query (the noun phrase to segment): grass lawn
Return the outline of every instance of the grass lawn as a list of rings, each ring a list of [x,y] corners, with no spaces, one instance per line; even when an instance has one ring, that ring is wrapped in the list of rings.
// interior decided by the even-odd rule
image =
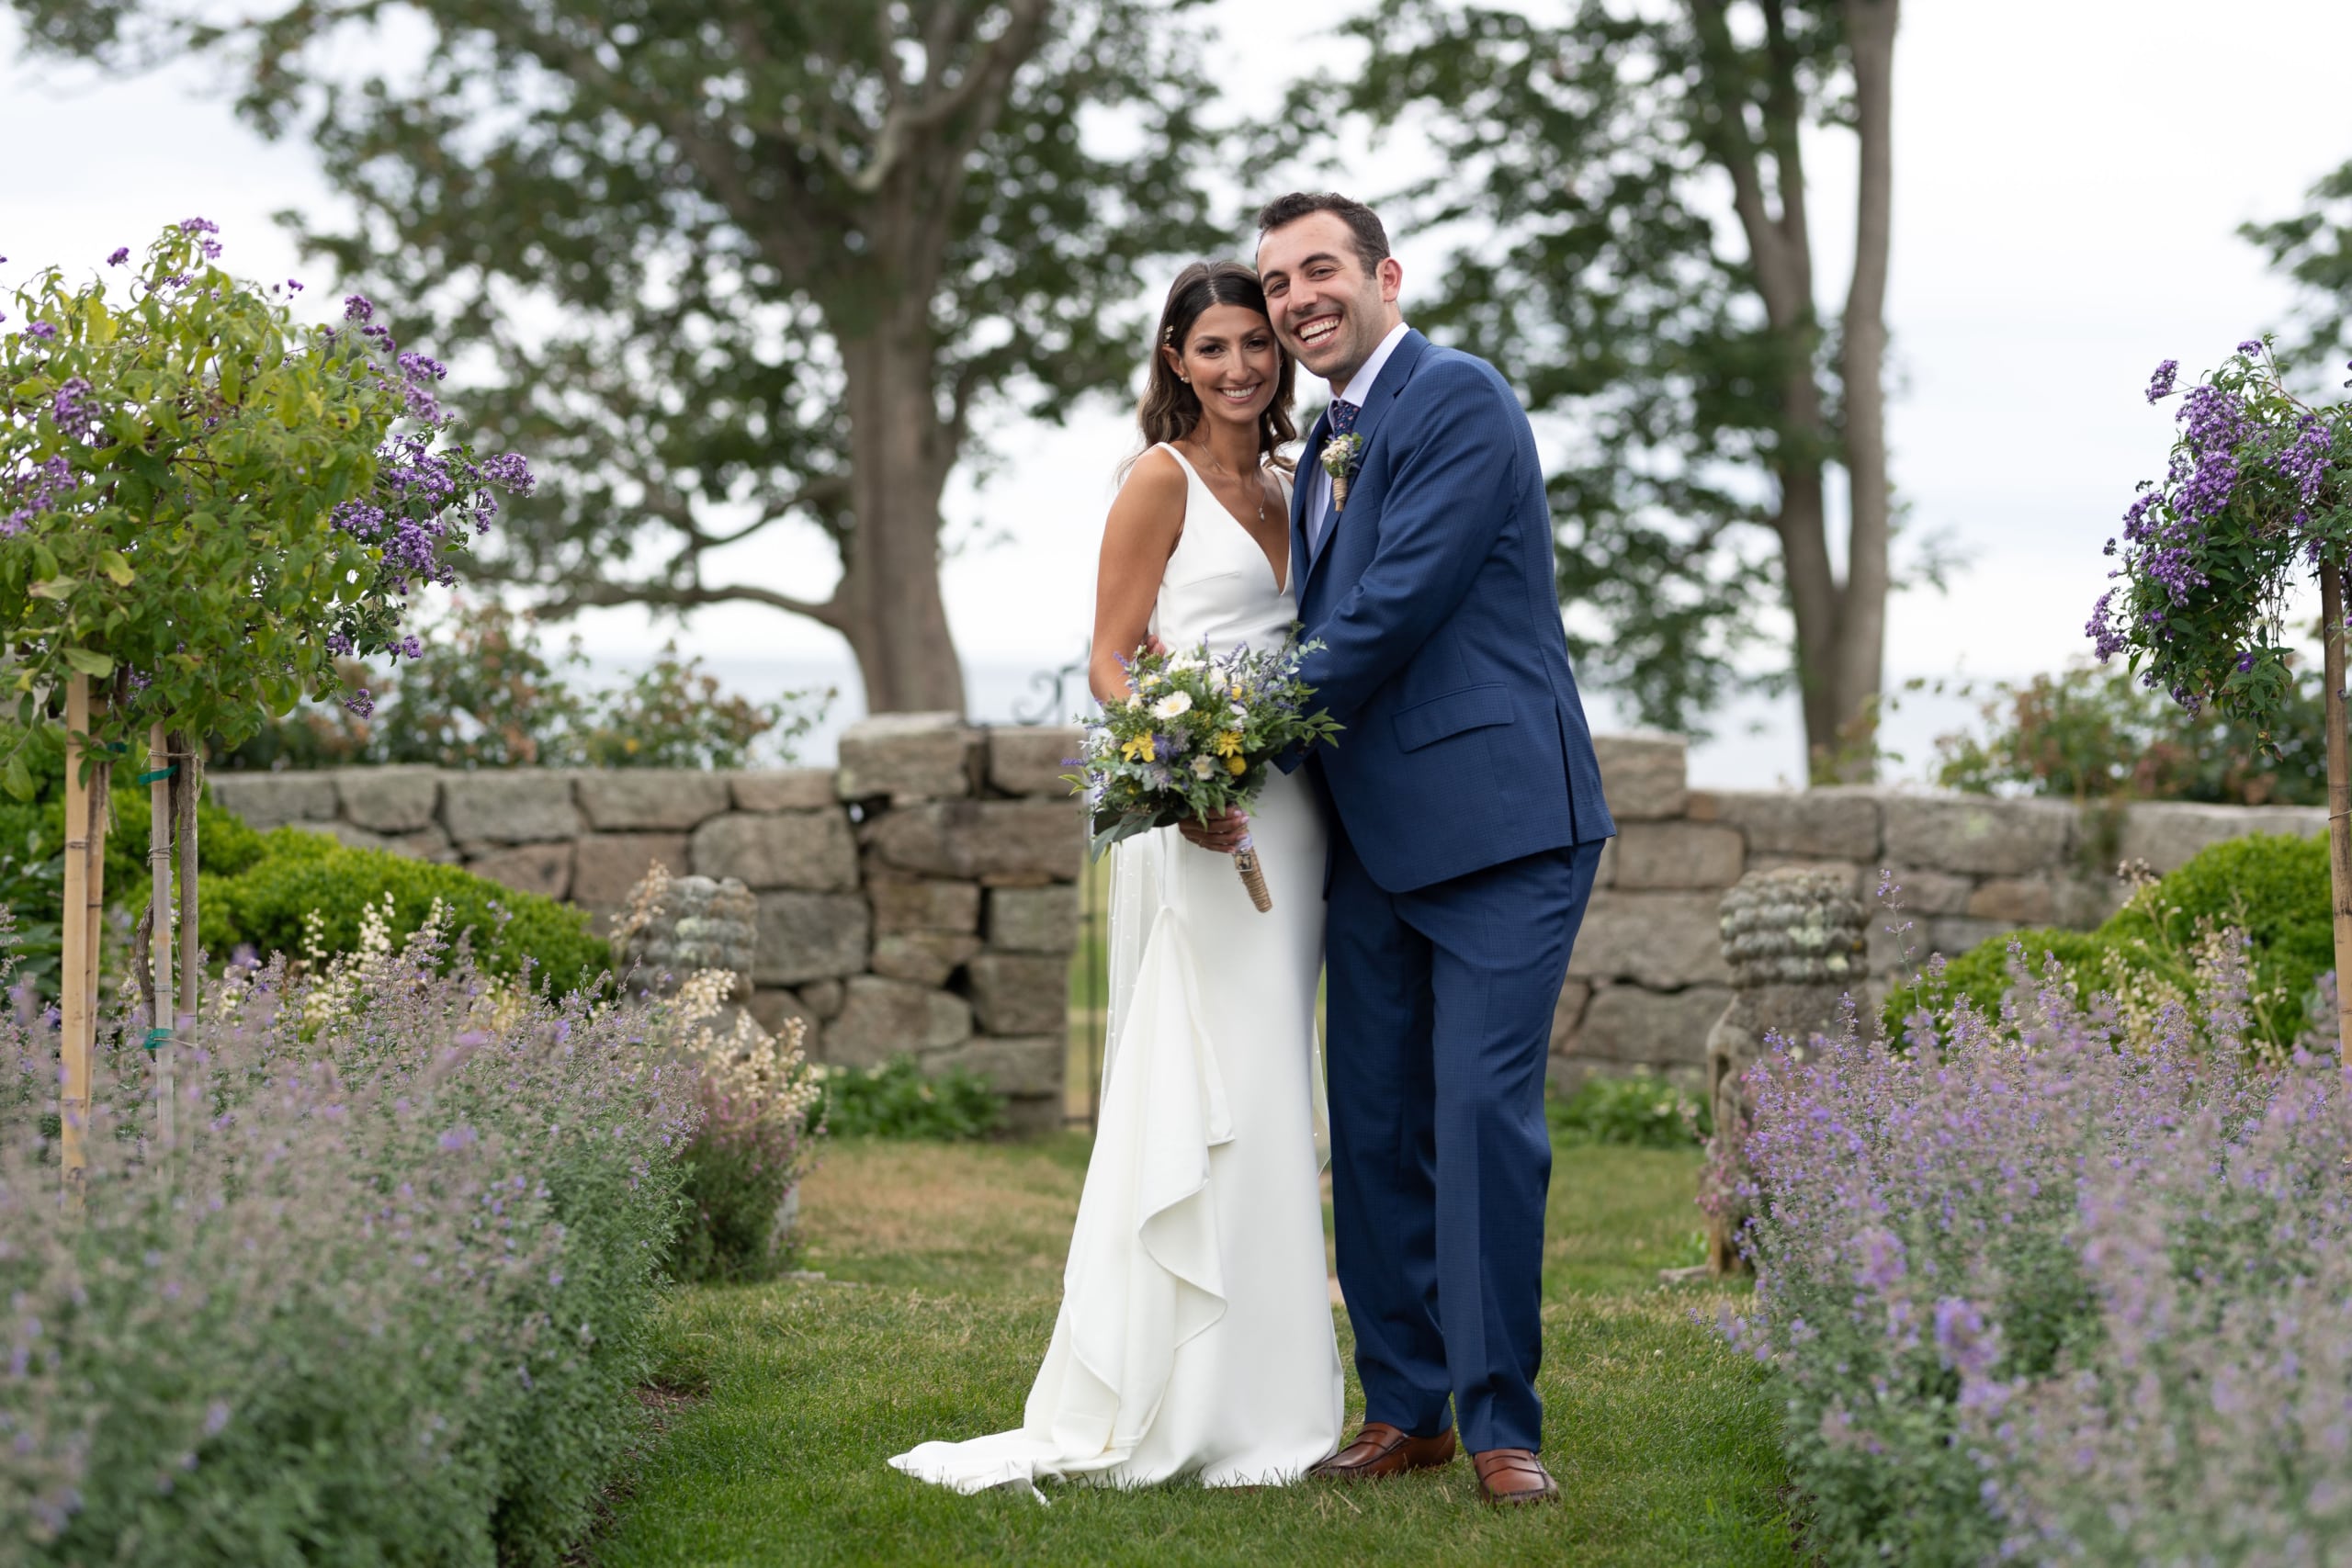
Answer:
[[[1558,1151],[1546,1257],[1546,1459],[1566,1491],[1565,1506],[1505,1513],[1481,1507],[1466,1459],[1436,1474],[1352,1487],[1318,1483],[1250,1493],[1177,1484],[1134,1493],[1054,1487],[1045,1508],[1023,1494],[962,1497],[888,1471],[885,1459],[923,1438],[965,1437],[1015,1425],[1049,1332],[1087,1149],[1081,1134],[1027,1144],[972,1146],[837,1145],[804,1191],[805,1264],[827,1280],[686,1292],[674,1298],[662,1325],[668,1378],[700,1392],[642,1461],[616,1522],[588,1554],[598,1568],[742,1563],[1489,1563],[1758,1564],[1792,1562],[1770,1397],[1758,1372],[1690,1320],[1724,1298],[1713,1288],[1659,1288],[1657,1269],[1697,1259],[1694,1153],[1595,1147]],[[1351,1375],[1351,1420],[1362,1404]]]

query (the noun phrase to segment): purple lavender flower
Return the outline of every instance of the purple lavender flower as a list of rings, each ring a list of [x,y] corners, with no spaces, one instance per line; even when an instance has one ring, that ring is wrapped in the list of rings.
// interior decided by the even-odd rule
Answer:
[[[374,305],[364,296],[354,292],[344,299],[345,312],[344,319],[347,321],[367,322],[371,320],[374,312]]]
[[[2179,367],[2177,359],[2167,359],[2161,362],[2153,374],[2146,391],[2146,400],[2152,404],[2170,395],[2174,390]]]
[[[108,255],[107,262],[108,266],[117,266],[126,264],[130,254],[129,247],[119,247]]]
[[[28,324],[23,331],[26,336],[43,342],[54,342],[60,331],[54,323],[45,321],[38,321]]]

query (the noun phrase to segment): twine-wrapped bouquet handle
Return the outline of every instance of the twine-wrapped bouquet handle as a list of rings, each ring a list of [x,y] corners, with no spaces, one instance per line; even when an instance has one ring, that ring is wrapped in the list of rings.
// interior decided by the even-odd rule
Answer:
[[[1245,834],[1237,845],[1234,855],[1237,869],[1255,908],[1261,913],[1270,912],[1272,906],[1270,893],[1250,836]]]

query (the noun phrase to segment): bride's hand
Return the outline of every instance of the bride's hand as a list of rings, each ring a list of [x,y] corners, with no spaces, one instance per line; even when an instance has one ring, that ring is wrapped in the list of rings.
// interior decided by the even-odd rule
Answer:
[[[1220,816],[1204,821],[1189,818],[1179,822],[1180,831],[1186,840],[1196,846],[1215,852],[1230,854],[1236,852],[1241,840],[1249,833],[1249,818],[1245,811],[1233,807]]]

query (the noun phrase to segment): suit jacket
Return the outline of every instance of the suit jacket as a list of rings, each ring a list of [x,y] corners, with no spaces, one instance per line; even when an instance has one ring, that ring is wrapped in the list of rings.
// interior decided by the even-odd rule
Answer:
[[[1393,893],[1424,887],[1529,854],[1611,837],[1614,831],[1566,643],[1555,585],[1552,519],[1531,425],[1512,391],[1493,366],[1411,332],[1398,344],[1361,405],[1362,456],[1344,505],[1309,557],[1304,513],[1310,485],[1296,485],[1292,503],[1292,560],[1306,562],[1297,601],[1306,637],[1327,645],[1306,658],[1301,676],[1346,730],[1309,759],[1353,848],[1375,883]],[[1309,434],[1305,461],[1319,461],[1329,416]]]

